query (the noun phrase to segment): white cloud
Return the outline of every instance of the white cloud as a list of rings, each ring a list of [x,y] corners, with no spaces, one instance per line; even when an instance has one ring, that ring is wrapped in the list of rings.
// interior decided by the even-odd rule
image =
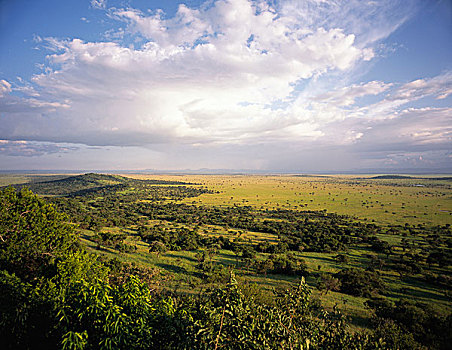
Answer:
[[[437,99],[444,99],[452,94],[452,72],[446,72],[446,73],[435,77],[430,79],[418,79],[405,84],[400,87],[394,95],[388,99],[392,100],[411,101],[419,99],[424,97],[433,95]]]
[[[368,95],[377,95],[387,90],[392,84],[386,84],[382,82],[376,81],[372,81],[367,83],[356,84],[339,89],[331,91],[315,96],[312,100],[328,104],[330,107],[331,105],[343,107],[348,106],[355,104],[356,99]]]
[[[8,94],[12,91],[11,89],[11,85],[8,81],[4,80],[0,80],[0,97],[4,97],[3,96]]]
[[[338,122],[334,122],[325,128],[325,138],[328,138],[331,144],[340,144],[341,142],[355,152],[362,152],[363,154],[375,152],[407,152],[411,151],[426,152],[430,150],[439,150],[446,151],[452,149],[452,126],[450,123],[450,117],[452,114],[452,108],[410,108],[400,111],[397,117],[393,117],[390,113],[384,118],[350,118],[345,121]],[[360,135],[353,140],[347,140],[347,136],[354,136]]]
[[[351,0],[346,1],[338,0],[318,1],[320,0],[306,0],[302,1],[294,0],[290,0],[281,2],[281,12],[285,15],[297,16],[298,22],[309,28],[321,26],[328,28],[343,28],[346,33],[354,33],[357,37],[357,41],[358,47],[363,47],[377,42],[387,37],[403,24],[419,8],[418,1],[383,0],[373,1]]]
[[[64,145],[52,143],[44,143],[32,142],[21,140],[16,141],[6,140],[0,140],[0,155],[3,156],[28,157],[34,157],[41,156],[46,154],[50,154],[66,152],[77,150],[79,148],[72,145]]]
[[[66,100],[60,107],[71,106],[65,112],[61,110],[57,125],[67,123],[66,132],[70,136],[80,135],[78,142],[96,144],[99,138],[90,139],[93,129],[104,135],[101,142],[123,145],[127,134],[141,133],[140,143],[155,143],[163,140],[184,142],[246,142],[260,136],[273,138],[286,132],[293,137],[320,134],[312,123],[304,123],[299,117],[282,110],[271,110],[273,104],[292,98],[296,84],[301,80],[323,75],[330,71],[350,69],[356,62],[368,58],[368,48],[356,48],[354,34],[345,34],[341,28],[305,28],[300,26],[296,17],[275,13],[274,9],[245,0],[216,1],[212,6],[193,10],[181,4],[174,17],[166,19],[159,10],[148,16],[134,9],[114,10],[113,16],[128,21],[130,30],[147,38],[148,42],[136,50],[111,42],[84,42],[78,39],[66,40],[46,39],[47,47],[56,52],[49,56],[49,61],[57,68],[35,76],[32,81],[38,86],[43,99]],[[41,138],[54,139],[53,129],[43,125],[44,130],[37,130]],[[25,138],[30,136],[16,128],[16,133]],[[138,138],[130,137],[130,142],[134,144]]]
[[[107,5],[107,0],[91,0],[91,5],[93,8],[100,9],[106,9]]]
[[[171,148],[171,156],[205,154],[205,160],[213,156],[211,149],[231,160],[240,153],[248,160],[255,159],[258,166],[266,166],[266,156],[279,160],[278,152],[296,157],[299,151],[309,149],[318,156],[321,149],[343,147],[370,149],[372,145],[386,145],[389,150],[398,150],[403,145],[444,147],[449,136],[444,120],[450,111],[446,109],[415,110],[401,109],[405,104],[429,96],[443,100],[451,94],[451,73],[446,73],[430,79],[424,78],[405,84],[376,81],[353,83],[344,78],[357,67],[374,57],[378,42],[388,36],[405,21],[417,2],[379,1],[286,1],[272,7],[266,2],[242,0],[219,0],[207,3],[195,9],[182,4],[172,18],[157,10],[146,14],[133,8],[108,10],[106,14],[112,18],[126,23],[125,28],[107,34],[116,41],[87,42],[76,38],[65,39],[49,38],[43,39],[42,45],[50,51],[43,73],[33,76],[31,85],[23,84],[14,88],[6,81],[0,81],[1,137],[6,139],[80,143],[86,145],[141,146],[159,150]],[[91,2],[93,7],[106,9],[106,1]],[[255,144],[266,150],[265,155],[256,156]],[[122,38],[128,38],[136,47],[122,44]],[[372,101],[362,106],[359,102],[366,98]],[[22,97],[12,96],[11,91],[22,93]],[[426,127],[425,118],[429,118],[430,129]]]

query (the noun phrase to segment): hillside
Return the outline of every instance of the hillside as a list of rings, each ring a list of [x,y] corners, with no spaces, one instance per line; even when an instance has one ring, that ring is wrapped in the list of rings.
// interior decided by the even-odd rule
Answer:
[[[379,175],[381,176],[376,176],[370,178],[372,179],[410,179],[414,178],[410,176],[396,175]]]
[[[123,190],[127,188],[146,185],[150,186],[157,185],[188,185],[188,183],[174,181],[152,180],[138,180],[116,175],[110,175],[91,173],[81,175],[69,176],[61,179],[39,182],[32,182],[24,184],[14,185],[16,189],[27,187],[36,194],[47,196],[61,196],[66,197],[81,196],[89,194],[98,193],[104,191],[112,191]]]

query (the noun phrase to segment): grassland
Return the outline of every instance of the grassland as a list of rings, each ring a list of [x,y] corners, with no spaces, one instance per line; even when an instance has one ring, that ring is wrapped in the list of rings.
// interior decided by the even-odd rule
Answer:
[[[452,180],[429,180],[424,176],[420,179],[372,179],[373,175],[356,177],[343,175],[329,176],[254,176],[238,175],[234,176],[206,175],[188,175],[184,176],[166,175],[155,176],[139,175],[133,178],[172,180],[185,181],[199,183],[218,193],[210,194],[204,194],[195,199],[185,199],[183,203],[216,206],[249,205],[258,208],[268,209],[282,208],[294,210],[324,210],[335,213],[353,216],[361,220],[372,221],[384,225],[402,225],[406,223],[418,225],[442,225],[452,223]]]
[[[175,176],[152,176],[153,179],[186,181],[200,184],[218,193],[201,195],[195,199],[186,199],[181,202],[188,204],[226,207],[246,205],[261,209],[322,210],[355,217],[359,221],[376,223],[384,226],[403,225],[407,224],[428,226],[452,224],[452,182],[448,180],[429,180],[424,176],[420,179],[372,179],[373,175],[356,177],[352,176],[257,176],[238,175],[234,176],[196,175]],[[440,312],[446,312],[452,310],[450,299],[441,290],[412,279],[403,281],[392,271],[383,271],[382,275],[389,288],[389,299],[394,300],[401,298],[414,299],[428,304]],[[366,267],[370,260],[368,256],[373,252],[361,249],[352,249],[346,253],[351,258],[347,264],[339,264],[334,259],[335,254],[308,252],[298,253],[306,262],[311,271],[334,273],[344,268],[353,267]],[[333,291],[324,296],[314,288],[314,293],[329,310],[335,305],[352,318],[353,324],[358,327],[365,326],[368,312],[364,305],[365,298],[354,297]],[[153,264],[165,267],[181,266],[184,277],[187,272],[195,272],[195,259],[184,252],[179,252],[178,256],[170,253],[157,258],[153,256]],[[274,288],[292,282],[294,278],[283,276],[256,276],[252,274],[242,273],[243,278],[250,283],[256,283],[268,289]],[[243,240],[255,243],[262,240],[274,242],[277,238],[260,233],[244,231],[240,236]],[[388,235],[379,235],[380,238],[394,245],[400,244],[402,236]],[[216,258],[220,262],[233,262],[229,252],[220,252]],[[317,283],[315,273],[306,280],[313,288]],[[219,227],[217,233],[226,234]],[[246,267],[238,264],[239,268],[245,271]],[[152,178],[140,175],[135,178]]]
[[[432,180],[428,178],[440,178],[440,176],[422,176],[422,178],[392,179],[372,179],[375,175],[357,176],[345,175],[311,176],[280,175],[276,176],[242,175],[124,175],[132,178],[171,181],[180,181],[200,184],[217,193],[203,194],[195,199],[187,198],[180,202],[190,204],[216,206],[250,205],[257,208],[268,209],[282,208],[294,210],[321,210],[355,217],[360,220],[372,221],[384,225],[402,225],[406,223],[417,225],[443,225],[452,223],[452,180]],[[9,175],[0,175],[0,186],[41,181],[63,177],[59,175]]]
[[[210,191],[194,197],[171,201],[196,206],[226,208],[237,206],[249,206],[258,210],[271,210],[282,209],[294,211],[324,211],[353,217],[355,221],[376,224],[388,229],[393,226],[402,227],[406,225],[420,227],[452,225],[452,182],[447,179],[440,179],[436,176],[417,178],[388,179],[371,176],[307,176],[285,175],[276,176],[218,175],[126,175],[131,178],[193,183],[195,188],[206,188]],[[159,253],[149,253],[149,244],[141,240],[137,233],[138,225],[129,225],[125,227],[102,227],[99,231],[127,235],[125,243],[136,248],[131,252],[121,252],[113,247],[100,246],[96,243],[94,230],[86,229],[81,231],[81,239],[88,249],[99,254],[144,266],[158,268],[162,279],[166,281],[166,286],[174,291],[189,293],[197,292],[217,281],[205,279],[197,267],[199,262],[196,251],[170,251]],[[335,305],[351,318],[355,327],[365,327],[370,313],[363,304],[367,299],[333,291],[325,294],[317,290],[318,279],[321,273],[333,274],[343,269],[354,267],[368,268],[374,258],[383,257],[370,249],[368,245],[357,245],[346,250],[347,262],[340,263],[335,259],[336,253],[302,251],[293,253],[304,260],[310,272],[307,281],[312,288],[314,297],[319,299],[327,309],[332,309]],[[404,276],[391,269],[380,268],[379,272],[387,287],[386,299],[395,300],[402,298],[412,299],[426,303],[439,312],[446,313],[452,310],[450,295],[443,288],[426,283],[418,275]],[[194,229],[201,235],[213,237],[224,237],[232,241],[255,245],[264,242],[275,244],[280,240],[277,235],[266,232],[258,232],[210,224],[186,224],[141,218],[146,227],[160,225],[169,230],[181,228]],[[258,274],[248,263],[231,250],[219,249],[211,258],[212,262],[223,266],[237,269],[239,278],[246,283],[258,285],[265,290],[282,287],[295,281],[296,277],[273,274]],[[428,239],[427,235],[408,235],[380,233],[378,238],[392,245],[394,256],[403,256],[405,250],[402,243],[412,247],[412,253],[418,253]],[[0,177],[0,184],[23,184],[35,178],[24,175],[16,177],[10,175]],[[432,266],[430,272],[451,276],[450,266],[442,267]],[[255,260],[264,260],[268,254],[258,253]],[[130,195],[133,189],[128,189],[120,195]],[[102,201],[101,196],[89,202]]]
[[[0,187],[12,185],[20,185],[34,183],[36,182],[49,181],[65,178],[70,175],[66,174],[65,175],[59,174],[0,174]]]

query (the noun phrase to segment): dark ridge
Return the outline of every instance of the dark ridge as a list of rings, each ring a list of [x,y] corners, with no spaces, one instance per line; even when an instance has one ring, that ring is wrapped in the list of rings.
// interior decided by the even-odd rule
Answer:
[[[414,178],[410,176],[394,175],[383,175],[379,176],[371,177],[371,179],[412,179]]]
[[[369,179],[405,179],[424,180],[440,180],[451,181],[452,179],[452,177],[416,177],[400,175],[383,175],[379,176],[372,177]]]
[[[93,173],[87,173],[87,174],[71,176],[45,181],[34,181],[24,184],[12,186],[19,190],[24,187],[28,187],[33,192],[41,195],[58,196],[70,196],[68,197],[81,196],[96,193],[106,190],[114,191],[124,189],[129,186],[156,185],[189,185],[193,183],[177,181],[153,180],[144,180],[128,178],[118,175],[109,175]]]
[[[28,175],[29,181],[29,183],[34,183],[47,182],[65,179],[66,177],[67,179],[68,175],[30,175],[29,177]]]
[[[94,194],[98,194],[105,190],[110,191],[116,191],[123,190],[127,188],[127,185],[123,184],[118,184],[114,185],[111,185],[94,187],[72,192],[67,194],[66,196],[69,197],[73,197],[84,196]]]

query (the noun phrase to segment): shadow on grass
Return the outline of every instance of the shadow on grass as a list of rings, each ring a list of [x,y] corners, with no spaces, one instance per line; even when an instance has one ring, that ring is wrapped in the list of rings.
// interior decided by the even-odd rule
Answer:
[[[305,255],[307,256],[303,256],[302,255],[303,259],[309,260],[313,259],[314,260],[318,260],[323,261],[329,264],[334,265],[335,263],[334,259],[328,258],[330,257],[313,256]]]
[[[184,267],[178,266],[162,263],[156,263],[155,265],[161,268],[170,272],[177,273],[183,273],[188,275],[190,274]]]
[[[219,255],[224,256],[222,257],[228,258],[232,260],[233,258],[235,261],[236,257],[236,254],[231,252],[232,253],[227,253],[226,250],[222,250],[224,251],[221,251]]]
[[[258,274],[251,271],[247,274],[246,268],[242,267],[242,269],[238,268],[237,270],[242,272],[244,275],[248,275],[259,278],[264,278],[266,281],[266,283],[274,284],[278,282],[291,283],[297,282],[297,283],[301,280],[301,276],[297,276],[278,274],[267,273],[266,275],[264,274]]]
[[[114,249],[110,247],[106,247],[101,245],[98,245],[97,242],[92,241],[88,239],[89,243],[85,243],[85,245],[89,247],[91,249],[96,252],[104,252],[112,254],[120,254],[120,253],[115,251]]]
[[[189,271],[185,268],[181,266],[173,265],[160,262],[161,263],[155,263],[155,266],[167,271],[170,272],[177,274],[182,274],[188,276],[194,277],[200,279],[204,278],[204,274],[198,271]]]
[[[360,315],[353,314],[349,316],[348,317],[352,325],[357,326],[361,328],[369,328],[371,327],[370,320],[370,315],[367,317]],[[344,312],[345,314],[345,309]]]
[[[221,253],[217,255],[214,259],[221,264],[225,266],[240,265],[240,260],[234,253],[230,254],[222,252]]]
[[[313,288],[317,286],[318,282],[318,279],[320,275],[319,273],[310,273],[309,276],[305,277],[306,282],[309,286],[313,287]]]
[[[194,257],[190,257],[185,255],[180,255],[173,253],[168,253],[168,252],[163,255],[166,257],[168,257],[177,259],[186,260],[190,262],[197,262],[197,261]]]
[[[385,294],[387,297],[399,299],[399,298],[406,299],[421,299],[430,300],[447,301],[451,300],[447,296],[427,291],[423,290],[419,290],[407,287],[404,287],[402,291],[399,292],[395,291],[390,292]]]

